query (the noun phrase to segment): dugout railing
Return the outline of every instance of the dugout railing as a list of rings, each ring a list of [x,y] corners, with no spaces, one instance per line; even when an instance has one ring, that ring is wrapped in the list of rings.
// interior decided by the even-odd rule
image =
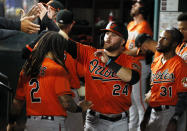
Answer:
[[[9,116],[10,107],[12,102],[12,93],[13,91],[11,87],[10,89],[9,81],[7,76],[1,73],[0,74],[0,131],[2,131],[6,130],[6,126],[8,122]]]

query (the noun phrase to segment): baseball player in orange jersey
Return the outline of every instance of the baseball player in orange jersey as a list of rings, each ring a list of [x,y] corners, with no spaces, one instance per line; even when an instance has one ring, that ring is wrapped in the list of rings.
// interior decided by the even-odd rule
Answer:
[[[186,121],[187,117],[186,114],[187,116],[187,91],[186,89],[185,93],[179,95],[179,99],[177,104],[176,107],[174,116],[171,118],[169,123],[167,127],[167,131],[176,131],[176,125],[180,128],[182,128],[178,130],[183,130],[184,126],[183,125],[183,121]],[[183,13],[179,15],[177,19],[178,21],[178,28],[179,30],[183,35],[184,36],[183,43],[181,43],[177,46],[176,50],[176,54],[180,56],[181,58],[185,60],[186,64],[187,62],[187,31],[187,13]],[[187,79],[185,80],[184,78],[184,87],[185,85],[185,81],[186,83]],[[178,118],[177,120],[175,119]]]
[[[124,43],[128,35],[126,28],[121,24],[117,22],[109,24],[105,30],[106,32],[104,38],[104,50],[98,50],[92,47],[71,41],[68,45],[67,52],[71,54],[73,58],[75,58],[84,66],[85,90],[85,96],[86,100],[92,101],[93,107],[87,111],[85,127],[84,131],[128,131],[128,110],[131,104],[131,92],[132,88],[131,85],[135,84],[139,79],[140,63],[131,56],[122,53]]]
[[[13,101],[13,105],[11,111],[10,123],[7,127],[7,130],[11,130],[13,128],[13,124],[16,118],[16,116],[20,111],[24,103],[24,99],[26,102],[26,110],[28,118],[26,125],[26,129],[29,131],[51,131],[53,130],[58,131],[62,131],[66,130],[64,126],[64,123],[67,116],[66,110],[73,112],[78,112],[82,110],[87,110],[92,105],[91,102],[85,101],[81,102],[79,106],[74,102],[72,98],[73,94],[70,89],[70,87],[68,71],[62,58],[64,58],[64,49],[67,43],[67,42],[59,33],[55,32],[48,32],[39,41],[37,46],[31,54],[31,55],[24,65],[21,73],[15,97]]]
[[[78,73],[80,72],[84,72],[83,69],[82,65],[79,63],[74,59],[73,59],[71,55],[70,55],[66,52],[64,52],[64,58],[65,64],[69,72],[70,78],[71,89],[74,93],[75,95],[74,99],[76,103],[79,101],[79,96],[77,92],[77,89],[80,88],[80,82]],[[66,39],[69,39],[69,37],[68,35],[71,30],[71,29],[73,26],[74,25],[73,16],[72,12],[71,12],[67,10],[61,10],[57,13],[57,17],[56,22],[57,22],[59,26],[58,29],[60,29],[59,27],[63,28],[62,29],[60,32],[60,33],[64,34]],[[67,129],[74,130],[71,128],[75,128],[72,126],[78,126],[77,130],[82,130],[78,128],[84,128],[79,126],[82,125],[81,117],[81,113],[69,113],[68,111],[68,115],[69,117],[67,118],[66,125],[65,125]],[[41,36],[43,36],[45,32],[43,31],[36,40],[32,41],[28,46],[27,44],[27,49],[25,46],[24,51],[23,49],[24,59],[25,58],[29,57],[30,53],[31,53],[32,49],[37,42]],[[76,123],[70,122],[73,118],[75,122],[76,121],[77,121]],[[24,53],[24,52],[28,52],[26,53]],[[30,48],[30,52],[29,50]]]
[[[131,16],[133,17],[133,21],[130,22],[127,27],[128,31],[128,37],[127,42],[125,46],[125,51],[123,52],[129,55],[135,56],[135,58],[139,60],[141,64],[141,74],[140,81],[134,85],[132,86],[135,88],[132,88],[132,104],[129,111],[129,130],[132,131],[140,131],[140,129],[139,125],[142,119],[143,119],[144,113],[147,107],[147,105],[144,100],[145,96],[146,88],[146,79],[150,72],[150,63],[148,63],[148,58],[147,60],[146,55],[139,54],[137,54],[137,49],[135,46],[135,40],[138,35],[144,33],[146,33],[152,36],[152,32],[150,26],[146,20],[146,13],[147,15],[145,4],[139,0],[134,4],[132,5],[131,12]],[[147,55],[147,56],[151,57],[151,55]]]
[[[182,42],[183,38],[183,36],[180,32],[180,31],[175,28],[170,28],[163,31],[161,35],[158,43],[149,39],[144,41],[142,46],[141,47],[142,52],[144,52],[148,50],[150,50],[155,53],[154,61],[153,62],[151,66],[152,75],[151,76],[151,90],[146,97],[146,100],[152,108],[150,119],[148,117],[144,117],[144,119],[141,124],[141,125],[146,124],[146,129],[143,130],[150,131],[154,131],[158,130],[161,131],[165,131],[168,123],[172,116],[174,115],[175,111],[175,105],[177,104],[178,100],[178,93],[182,93],[186,90],[186,86],[185,88],[183,80],[187,78],[187,66],[183,59],[177,55],[176,56],[175,50],[178,44]],[[182,130],[186,130],[184,126]],[[183,121],[183,126],[185,122],[186,121]]]

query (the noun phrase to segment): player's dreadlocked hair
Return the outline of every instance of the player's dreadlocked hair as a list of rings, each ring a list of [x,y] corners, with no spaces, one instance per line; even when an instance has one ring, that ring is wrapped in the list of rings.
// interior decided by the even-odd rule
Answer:
[[[62,37],[59,33],[51,31],[49,32],[48,32],[43,36],[41,38],[38,43],[37,47],[35,48],[31,54],[32,55],[28,58],[23,67],[23,71],[26,76],[32,77],[36,77],[40,72],[41,65],[45,57],[49,52],[52,54],[53,58],[54,61],[59,64],[63,67],[64,67],[67,72],[69,72],[68,71],[65,65],[64,56],[64,51],[67,45],[67,43],[68,41]]]

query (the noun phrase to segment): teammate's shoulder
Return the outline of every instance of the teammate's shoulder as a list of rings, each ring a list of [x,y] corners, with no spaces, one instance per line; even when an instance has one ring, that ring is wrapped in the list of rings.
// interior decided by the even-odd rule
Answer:
[[[145,20],[139,25],[144,26],[150,26],[148,22]]]
[[[177,55],[173,57],[173,60],[175,63],[179,63],[184,64],[186,62],[179,56]]]
[[[49,58],[45,58],[43,64],[42,62],[42,66],[45,71],[47,75],[52,75],[56,76],[59,75],[57,76],[67,75],[67,72],[64,67],[61,67],[63,66],[57,63],[53,60]]]
[[[128,25],[127,24],[127,28],[129,28],[135,25],[135,22],[134,21],[130,21]]]

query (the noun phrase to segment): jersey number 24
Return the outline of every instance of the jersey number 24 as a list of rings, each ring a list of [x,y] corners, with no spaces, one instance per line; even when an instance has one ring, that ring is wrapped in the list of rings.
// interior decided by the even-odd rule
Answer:
[[[125,85],[124,88],[117,84],[113,86],[113,88],[112,95],[115,96],[120,96],[122,94],[126,94],[124,95],[128,96],[128,85]]]

